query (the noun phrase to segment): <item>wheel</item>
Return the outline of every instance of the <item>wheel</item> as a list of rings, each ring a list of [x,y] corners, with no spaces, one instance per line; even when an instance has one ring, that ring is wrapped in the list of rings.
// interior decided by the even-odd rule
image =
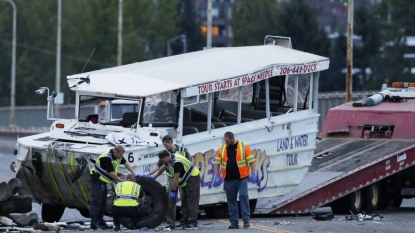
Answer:
[[[79,213],[85,218],[90,218],[90,216],[89,209],[78,209]]]
[[[361,212],[363,199],[362,192],[362,190],[356,190],[356,191],[348,195],[348,200],[349,210],[355,214],[357,214]]]
[[[66,207],[65,206],[48,204],[43,203],[41,213],[43,222],[48,222],[52,223],[55,222],[59,222],[63,214]]]
[[[356,191],[345,196],[335,201],[330,205],[334,214],[350,214],[350,211],[352,211],[354,215],[360,213],[362,206],[362,191],[360,190],[356,190]]]
[[[168,198],[166,194],[165,188],[158,182],[150,178],[144,177],[136,177],[136,181],[141,187],[145,193],[145,197],[147,209],[146,217],[142,218],[135,226],[137,228],[145,227],[152,228],[159,226],[165,219],[168,207]],[[131,218],[121,217],[120,222],[125,228],[127,225],[130,222]]]
[[[204,210],[207,217],[211,219],[216,219],[227,218],[229,217],[229,213],[227,204],[217,204],[219,205],[205,207]]]
[[[383,193],[380,197],[380,202],[378,206],[378,210],[387,210],[389,207],[389,195],[387,193]]]
[[[364,196],[363,202],[362,209],[366,211],[367,212],[372,212],[377,210],[380,204],[381,200],[381,194],[380,185],[376,183],[366,187],[363,191],[363,198]]]
[[[390,207],[399,208],[401,206],[403,199],[403,197],[401,195],[397,194],[396,194],[391,198],[389,200],[389,205]]]

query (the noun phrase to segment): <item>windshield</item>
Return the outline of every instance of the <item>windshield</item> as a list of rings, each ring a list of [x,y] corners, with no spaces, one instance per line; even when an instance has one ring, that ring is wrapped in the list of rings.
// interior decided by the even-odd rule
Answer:
[[[102,124],[113,122],[116,123],[121,122],[125,113],[133,113],[137,115],[135,122],[137,121],[140,104],[140,100],[126,100],[114,99],[103,97],[80,95],[79,98],[79,108],[78,121],[83,122],[91,122],[95,124],[99,123]]]
[[[178,117],[179,109],[179,104],[177,98],[177,91],[169,91],[162,93],[153,95],[145,97],[145,105],[143,111],[142,118],[139,124],[143,126],[148,126],[150,123],[154,126],[176,126]]]

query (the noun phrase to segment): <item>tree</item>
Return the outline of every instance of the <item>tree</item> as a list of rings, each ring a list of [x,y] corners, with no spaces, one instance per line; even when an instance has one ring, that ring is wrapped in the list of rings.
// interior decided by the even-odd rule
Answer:
[[[285,26],[278,22],[277,14],[278,10],[278,3],[274,0],[263,0],[259,1],[241,0],[240,2],[233,5],[233,16],[231,21],[233,33],[233,38],[232,45],[237,46],[260,45],[264,43],[264,39],[266,35],[280,35],[281,30],[279,26]],[[287,34],[283,36],[292,36]]]
[[[205,44],[203,35],[202,35],[200,30],[201,24],[198,17],[197,17],[194,0],[180,0],[177,6],[177,12],[178,24],[177,26],[178,30],[178,34],[182,34],[186,35],[187,45],[187,52],[202,50]],[[176,41],[172,46],[173,54],[178,54],[182,53],[183,46],[181,41]]]
[[[356,91],[361,90],[364,84],[371,78],[372,74],[367,72],[371,65],[379,54],[379,50],[382,45],[381,33],[379,30],[379,25],[378,21],[376,17],[376,13],[371,6],[366,3],[361,3],[354,13],[354,34],[361,36],[361,43],[354,43],[353,52],[353,67],[361,70],[358,74],[354,75],[353,86],[353,90]],[[378,89],[379,87],[375,88]]]
[[[414,17],[405,9],[412,9],[415,7],[409,2],[405,1],[387,0],[388,1],[383,1],[376,6],[375,12],[377,19],[377,25],[372,25],[380,31],[380,36],[378,40],[381,45],[379,53],[373,54],[373,58],[370,63],[373,74],[373,76],[364,86],[365,89],[379,89],[382,83],[397,81],[412,81],[414,76],[410,72],[410,61],[404,58],[404,54],[407,52],[406,37],[415,31],[413,26],[407,22],[407,18]]]
[[[412,13],[415,12],[415,5],[412,1],[392,0],[382,0],[378,5],[378,11],[380,20],[386,23],[395,25],[405,36],[411,36],[415,35],[415,27],[413,22],[415,22],[415,15]]]
[[[17,11],[17,25],[16,70],[16,105],[31,105],[38,102],[45,102],[45,98],[38,97],[34,92],[39,86],[47,86],[50,80],[55,78],[56,44],[56,33],[50,33],[49,31],[56,31],[56,14],[45,14],[45,12],[56,12],[57,6],[56,1],[38,1],[28,4],[23,0],[15,0]],[[1,0],[0,15],[0,78],[1,85],[0,90],[3,93],[10,93],[11,52],[12,24],[12,12],[11,5]],[[2,95],[0,98],[0,105],[4,106],[8,106],[10,102],[10,95]]]
[[[291,37],[293,45],[293,48],[327,57],[329,54],[330,43],[324,29],[318,25],[314,12],[306,0],[292,0],[292,1],[280,3],[281,5],[277,15],[277,21],[281,25],[279,33]]]
[[[65,76],[82,72],[87,60],[94,48],[96,49],[84,72],[115,66],[117,54],[118,14],[118,0],[72,0],[70,1],[62,1],[62,29],[61,80],[62,89],[68,97],[69,92]],[[45,104],[45,98],[35,95],[34,91],[41,86],[46,86],[54,90],[56,73],[57,1],[39,0],[28,3],[24,0],[14,0],[17,6],[17,32],[16,105],[28,105]],[[177,8],[178,0],[142,0],[138,1],[124,1],[123,12],[123,64],[162,57],[165,53],[167,40],[178,34],[176,26],[178,21]],[[0,1],[0,81],[4,84],[0,86],[1,93],[10,93],[11,40],[12,10],[7,6],[7,2]],[[0,95],[0,106],[8,106],[10,102],[10,95]]]
[[[347,38],[344,34],[340,34],[338,38],[333,39],[331,47],[330,60],[330,65],[329,70],[323,72],[320,78],[319,87],[319,91],[322,92],[345,91],[345,75],[342,71],[346,67],[347,44]]]
[[[234,34],[233,44],[237,46],[258,45],[262,45],[266,35],[275,35],[291,37],[293,48],[323,56],[329,56],[330,43],[324,30],[317,23],[314,12],[305,0],[296,0],[280,3],[274,0],[264,0],[260,1],[240,0],[242,1],[234,6],[234,12],[232,22],[232,26]],[[327,70],[320,75],[321,80],[320,85],[324,85],[328,83],[338,83],[338,80],[328,80],[331,82],[326,82],[330,74]],[[345,62],[342,65],[344,68]]]

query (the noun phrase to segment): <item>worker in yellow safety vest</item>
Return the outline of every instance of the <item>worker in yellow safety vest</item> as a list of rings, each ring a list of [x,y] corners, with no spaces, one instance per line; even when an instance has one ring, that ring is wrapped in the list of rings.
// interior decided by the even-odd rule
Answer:
[[[146,212],[146,208],[144,205],[144,195],[140,185],[136,183],[136,177],[132,174],[128,174],[125,181],[121,183],[118,183],[115,189],[116,196],[115,196],[112,209],[113,219],[115,227],[114,231],[120,231],[120,217],[128,217],[132,219],[127,226],[130,230],[136,229],[136,224],[144,217]]]
[[[172,184],[174,176],[174,171],[173,167],[171,163],[166,164],[159,160],[156,166],[153,167],[151,171],[147,174],[143,174],[143,176],[155,179],[159,176],[165,171],[168,178],[166,191],[168,196],[171,191]],[[173,143],[173,138],[169,135],[165,135],[162,139],[162,143],[166,150],[170,153],[176,154],[177,153],[186,157],[191,162],[191,158],[187,148]],[[176,211],[176,205],[172,203],[169,207],[166,217],[167,224],[170,229],[175,229]],[[185,217],[189,215],[186,213],[186,209],[181,208],[182,216],[180,220],[180,227],[187,224]],[[180,196],[182,196],[182,190],[180,186],[179,189]],[[170,198],[169,201],[173,201]]]
[[[97,159],[93,167],[90,172],[91,178],[91,194],[90,213],[91,221],[90,225],[91,229],[112,229],[106,223],[103,218],[105,212],[107,196],[107,184],[111,184],[113,181],[118,182],[122,182],[121,178],[117,176],[120,164],[122,164],[134,175],[134,171],[132,167],[123,157],[125,150],[122,145],[117,145],[113,148],[101,154]]]
[[[197,219],[199,206],[200,192],[200,180],[199,169],[195,166],[184,156],[178,153],[171,154],[166,150],[164,150],[160,152],[159,151],[158,156],[161,161],[168,166],[172,166],[174,171],[174,175],[169,196],[171,200],[169,200],[169,210],[175,209],[177,197],[178,188],[181,187],[182,188],[181,197],[181,202],[182,214],[187,216],[183,216],[183,223],[181,224],[181,228],[186,229],[197,229],[198,225]],[[173,226],[166,226],[169,227],[175,227]]]

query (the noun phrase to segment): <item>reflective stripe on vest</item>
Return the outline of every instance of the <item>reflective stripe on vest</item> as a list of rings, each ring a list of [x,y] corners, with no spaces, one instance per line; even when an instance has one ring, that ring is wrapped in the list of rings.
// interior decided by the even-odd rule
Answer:
[[[112,150],[108,150],[100,155],[97,159],[96,162],[90,172],[90,174],[94,174],[92,173],[97,172],[100,176],[100,180],[101,180],[106,183],[111,183],[113,179],[112,178],[105,170],[100,167],[100,159],[106,157],[110,158],[112,165],[114,169],[114,173],[117,174],[118,172],[119,166],[121,162],[121,159],[116,159],[114,160],[111,151],[112,153]]]
[[[245,147],[245,143],[239,141],[237,151],[240,151],[241,153],[241,160],[238,160],[238,153],[236,156],[237,167],[243,167],[247,165],[246,154]],[[220,167],[223,169],[226,169],[227,162],[224,162],[223,159],[225,152],[225,151],[227,148],[226,144],[222,144],[220,148],[220,161],[216,161],[220,163]],[[215,159],[218,160],[218,158]]]
[[[184,156],[180,154],[176,153],[177,154],[171,154],[172,160],[171,164],[174,166],[174,164],[179,162],[180,163],[183,165],[185,172],[183,176],[184,177],[181,177],[178,184],[180,187],[184,187],[186,186],[186,182],[190,176],[194,176],[199,175],[199,170]]]
[[[241,179],[246,177],[249,176],[249,169],[248,164],[253,162],[255,161],[255,157],[248,146],[248,145],[242,142],[238,141],[236,155],[236,161],[240,176]],[[215,164],[219,164],[221,169],[222,174],[222,178],[225,179],[226,177],[226,169],[228,158],[229,160],[227,153],[227,148],[226,144],[222,144],[218,149],[216,153],[215,160]]]
[[[168,151],[171,153],[183,155],[185,157],[190,160],[191,159],[186,157],[187,153],[186,154],[187,149],[185,147],[177,145],[174,146],[176,146],[175,151]],[[170,162],[166,167],[166,175],[170,177],[174,177],[174,169],[172,164]]]
[[[118,184],[117,185],[115,189],[116,197],[115,196],[113,205],[118,206],[138,206],[139,202],[139,196],[141,187],[137,183],[130,181],[126,181]]]

